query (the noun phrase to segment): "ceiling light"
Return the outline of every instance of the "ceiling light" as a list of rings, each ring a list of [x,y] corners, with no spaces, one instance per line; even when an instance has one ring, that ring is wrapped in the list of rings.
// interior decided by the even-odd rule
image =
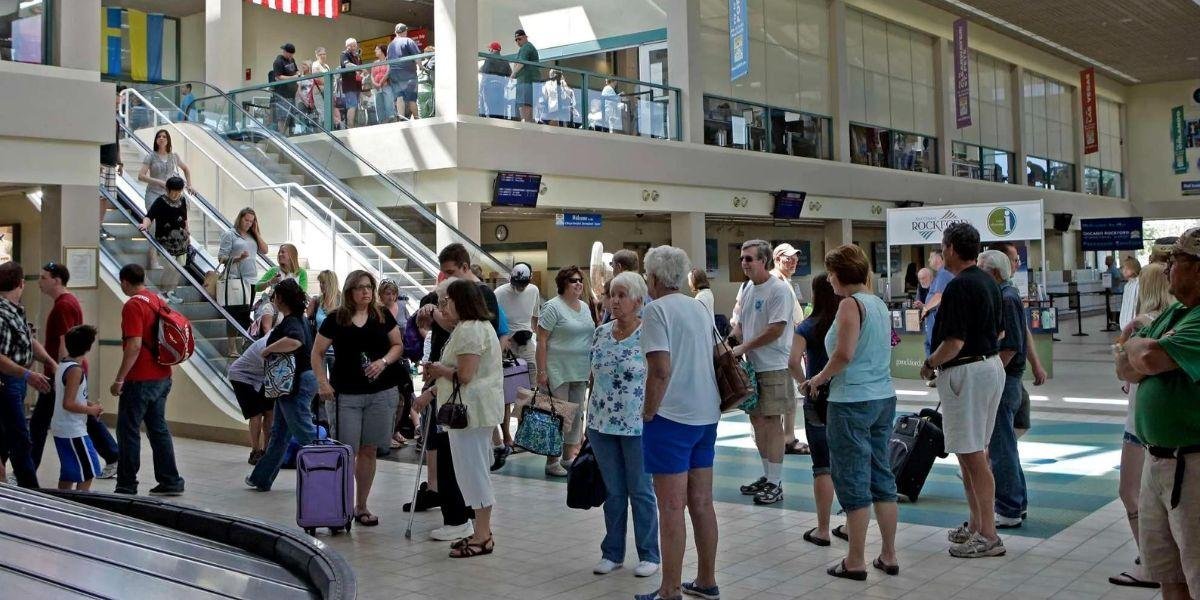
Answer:
[[[1140,83],[1140,80],[1113,67],[1100,62],[1083,54],[1057,43],[994,15],[958,0],[942,0],[945,2],[971,14],[988,20],[1002,27],[1068,55],[1082,63],[1094,66],[1133,83]],[[1200,6],[1200,0],[1194,0]]]

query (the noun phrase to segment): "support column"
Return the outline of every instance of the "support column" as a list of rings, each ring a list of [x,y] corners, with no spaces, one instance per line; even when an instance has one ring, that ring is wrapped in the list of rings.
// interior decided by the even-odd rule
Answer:
[[[243,52],[243,7],[245,2],[241,0],[205,0],[205,81],[225,91],[235,89],[245,84],[242,60]],[[265,73],[259,79],[265,81]]]
[[[1030,149],[1025,147],[1025,143],[1023,135],[1024,127],[1023,117],[1025,106],[1024,91],[1023,87],[1024,69],[1020,66],[1014,66],[1011,71],[1009,96],[1013,99],[1012,108],[1013,136],[1014,162],[1013,169],[1014,183],[1023,186],[1028,185],[1026,162],[1026,154]]]
[[[99,249],[99,207],[96,186],[43,186],[42,208],[41,255],[38,265],[51,261],[65,263],[65,247],[85,247]],[[99,272],[96,276],[97,286],[90,288],[70,288],[70,292],[79,300],[83,313],[83,323],[100,325],[100,311],[99,284]],[[42,329],[50,309],[50,302],[43,297],[41,316],[30,315],[31,319]],[[93,362],[89,372],[95,374],[101,372],[97,362]],[[37,287],[27,284],[26,294],[38,293]],[[101,354],[94,350],[89,360],[97,361]],[[73,277],[84,274],[75,268],[72,272]],[[25,274],[36,277],[40,275],[40,271]],[[98,264],[92,266],[98,270]]]
[[[955,93],[953,84],[954,74],[954,58],[953,41],[939,36],[934,43],[934,76],[935,110],[938,117],[936,124],[936,135],[938,136],[937,155],[938,173],[951,175],[952,153],[952,142],[957,130]],[[978,114],[973,117],[978,120]]]
[[[477,47],[479,24],[479,0],[434,0],[434,30],[436,34],[435,55],[439,74],[434,83],[434,97],[436,116],[452,118],[457,115],[476,115],[478,111],[478,54],[481,49]]]
[[[706,262],[705,225],[705,213],[701,212],[671,213],[671,244],[685,251],[691,260],[693,268],[705,269]]]
[[[841,245],[853,243],[852,219],[840,219],[826,222],[824,226],[824,248],[820,256],[821,258],[826,253]]]
[[[1069,230],[1062,233],[1062,244],[1063,266],[1064,270],[1074,270],[1079,268],[1078,255],[1077,251],[1079,232],[1076,230]]]
[[[100,71],[100,41],[101,9],[99,0],[54,0],[53,47],[51,52],[50,63],[63,67],[91,71]]]
[[[841,162],[851,162],[849,127],[849,86],[846,41],[846,5],[844,0],[832,0],[829,4],[829,36],[828,40],[830,55],[829,63],[831,88],[831,116],[833,160]]]
[[[465,242],[464,237],[477,244],[481,241],[481,204],[472,202],[443,202],[436,204],[437,215],[443,219],[437,224],[435,238],[437,251],[454,242]]]
[[[692,0],[666,0],[668,51],[668,71],[670,78],[668,84],[681,90],[681,114],[682,122],[677,124],[682,141],[702,144],[704,140],[703,96],[704,88],[703,73],[699,62],[689,58],[701,56],[699,3]],[[674,119],[674,115],[669,115],[669,119]]]

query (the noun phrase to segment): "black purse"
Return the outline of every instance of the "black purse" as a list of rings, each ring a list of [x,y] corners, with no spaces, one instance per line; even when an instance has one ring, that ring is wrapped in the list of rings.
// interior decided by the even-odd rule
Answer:
[[[451,429],[464,429],[468,428],[468,411],[466,406],[462,402],[460,396],[460,386],[456,372],[453,381],[453,391],[449,400],[444,404],[439,407],[436,418],[438,424]]]

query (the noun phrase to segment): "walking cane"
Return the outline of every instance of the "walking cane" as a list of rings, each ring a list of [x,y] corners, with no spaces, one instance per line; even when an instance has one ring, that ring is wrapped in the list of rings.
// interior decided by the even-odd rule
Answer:
[[[421,480],[421,473],[429,445],[433,442],[432,437],[432,432],[434,420],[432,411],[433,403],[430,403],[425,409],[422,414],[425,432],[422,441],[417,470],[410,507],[410,515],[407,527],[404,534],[405,539],[411,539],[411,532],[417,510],[416,502]]]

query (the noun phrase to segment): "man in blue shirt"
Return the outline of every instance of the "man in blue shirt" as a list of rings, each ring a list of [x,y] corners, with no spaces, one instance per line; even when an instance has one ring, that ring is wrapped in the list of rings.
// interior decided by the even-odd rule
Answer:
[[[411,119],[417,117],[416,60],[411,60],[400,62],[390,62],[388,80],[395,103],[396,116],[404,115]],[[408,26],[403,23],[397,23],[394,29],[395,37],[388,45],[386,57],[390,61],[422,53],[415,41],[408,37]]]
[[[933,250],[930,254],[928,261],[929,268],[936,270],[933,282],[930,284],[926,300],[922,308],[922,317],[924,321],[925,333],[925,355],[928,357],[932,351],[931,344],[937,311],[940,304],[943,292],[947,284],[955,277],[945,266],[941,250]]]

